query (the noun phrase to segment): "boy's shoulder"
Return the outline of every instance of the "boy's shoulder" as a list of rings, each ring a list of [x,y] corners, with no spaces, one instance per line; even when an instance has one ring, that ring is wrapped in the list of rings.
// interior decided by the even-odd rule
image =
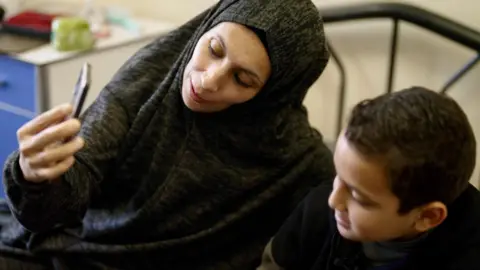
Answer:
[[[324,183],[312,189],[312,190],[298,207],[296,211],[297,217],[298,217],[296,227],[300,226],[303,232],[303,237],[310,238],[321,237],[332,229],[332,225],[336,228],[334,216],[334,211],[329,207],[328,200],[333,188],[333,183]]]
[[[281,267],[264,269],[321,269],[331,261],[332,249],[336,249],[340,246],[352,251],[359,251],[357,244],[340,237],[334,237],[337,233],[333,211],[328,207],[328,198],[333,187],[326,183],[313,189],[298,206],[273,239],[270,246],[272,259]],[[405,269],[436,269],[461,270],[480,269],[480,191],[470,185],[467,190],[450,206],[448,216],[445,222],[432,231],[415,253],[409,255],[412,266]],[[340,242],[333,244],[335,238]]]
[[[333,187],[331,183],[324,183],[312,189],[297,207],[284,225],[284,227],[291,227],[291,229],[301,230],[301,235],[297,235],[301,238],[305,237],[309,238],[316,237],[320,237],[330,226],[334,220],[333,212],[328,205],[328,199]]]
[[[270,246],[272,255],[277,264],[284,268],[309,269],[305,266],[314,264],[318,254],[328,246],[331,238],[336,230],[335,222],[333,213],[328,204],[328,199],[333,187],[332,183],[328,182],[320,185],[311,190],[284,223],[273,239]]]
[[[445,222],[432,231],[419,251],[415,256],[421,265],[430,265],[435,262],[442,266],[442,269],[454,269],[458,270],[469,269],[480,269],[480,191],[470,185],[462,194],[448,209],[448,216]]]

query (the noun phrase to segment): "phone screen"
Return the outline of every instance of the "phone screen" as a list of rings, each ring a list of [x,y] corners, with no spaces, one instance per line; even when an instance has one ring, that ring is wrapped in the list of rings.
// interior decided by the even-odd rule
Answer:
[[[69,117],[74,118],[78,118],[82,110],[90,85],[91,78],[90,71],[91,68],[89,63],[85,63],[82,68],[78,79],[75,87],[71,103],[73,107],[72,115]]]

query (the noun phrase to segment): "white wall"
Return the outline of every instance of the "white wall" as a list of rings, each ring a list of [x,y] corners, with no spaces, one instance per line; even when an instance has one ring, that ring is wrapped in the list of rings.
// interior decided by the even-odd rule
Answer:
[[[339,52],[347,67],[348,83],[347,110],[361,99],[382,93],[386,88],[386,78],[388,63],[388,53],[391,22],[380,20],[326,26],[327,34],[333,45]],[[401,27],[396,81],[394,89],[399,89],[415,85],[422,85],[438,90],[448,78],[471,57],[474,53],[430,33],[403,23]],[[318,127],[329,140],[333,140],[335,136],[334,131],[338,86],[338,74],[336,68],[331,62],[320,79],[314,86],[307,97],[306,103],[310,111],[311,121],[314,126]],[[213,4],[217,0],[93,0],[99,4],[111,4],[126,7],[136,14],[181,23]],[[403,0],[429,9],[480,30],[480,17],[477,12],[480,8],[480,1],[474,0]],[[460,103],[467,113],[478,137],[480,133],[480,108],[475,104],[480,95],[480,64],[451,89],[451,95]],[[316,4],[322,7],[347,3],[371,2],[375,0],[313,0]],[[79,0],[56,0],[68,4],[82,2]],[[29,3],[44,3],[49,0],[30,0]],[[474,178],[476,185],[480,166],[477,166]]]

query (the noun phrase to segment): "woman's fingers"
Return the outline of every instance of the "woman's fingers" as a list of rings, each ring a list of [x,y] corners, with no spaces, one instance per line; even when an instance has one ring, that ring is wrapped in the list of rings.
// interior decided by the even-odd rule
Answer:
[[[64,160],[49,167],[43,168],[36,170],[32,170],[33,174],[33,177],[30,177],[29,181],[36,182],[41,182],[47,180],[52,180],[56,179],[60,177],[68,170],[72,167],[75,161],[75,159],[72,155]]]
[[[46,147],[55,143],[63,142],[68,139],[73,137],[79,132],[81,127],[81,123],[76,119],[71,119],[49,127],[37,134],[28,138],[24,138],[23,140],[19,141],[19,145],[20,151],[24,156],[28,156],[33,155],[44,150]]]
[[[72,106],[69,104],[65,104],[53,108],[50,110],[39,115],[33,119],[22,126],[17,132],[17,136],[19,141],[26,137],[32,136],[42,131],[48,127],[66,118],[70,114],[72,110]]]
[[[52,147],[46,147],[45,150],[29,157],[27,161],[30,168],[35,169],[51,166],[51,164],[55,164],[66,159],[74,154],[83,148],[84,144],[84,140],[78,136],[73,139],[63,144],[57,144]]]

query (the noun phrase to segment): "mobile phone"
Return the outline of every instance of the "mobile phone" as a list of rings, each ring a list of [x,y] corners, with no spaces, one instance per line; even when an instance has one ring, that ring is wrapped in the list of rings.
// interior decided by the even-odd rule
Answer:
[[[83,107],[91,82],[91,67],[89,63],[85,63],[82,67],[81,71],[76,84],[75,87],[71,103],[73,107],[73,110],[69,118],[78,118],[82,111]]]

